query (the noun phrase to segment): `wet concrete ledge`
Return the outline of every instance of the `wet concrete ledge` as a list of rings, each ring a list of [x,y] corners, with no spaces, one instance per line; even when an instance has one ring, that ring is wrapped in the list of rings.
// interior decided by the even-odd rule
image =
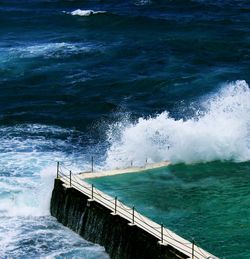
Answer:
[[[109,254],[110,258],[121,259],[137,259],[141,258],[145,259],[164,258],[188,258],[187,256],[169,245],[164,246],[159,244],[158,239],[142,229],[136,226],[130,226],[128,221],[118,215],[112,215],[110,210],[95,201],[88,201],[88,197],[81,192],[73,188],[67,188],[63,186],[63,182],[59,179],[55,179],[54,188],[52,194],[50,208],[51,215],[57,218],[58,221],[71,229],[87,240],[105,247],[106,252]]]

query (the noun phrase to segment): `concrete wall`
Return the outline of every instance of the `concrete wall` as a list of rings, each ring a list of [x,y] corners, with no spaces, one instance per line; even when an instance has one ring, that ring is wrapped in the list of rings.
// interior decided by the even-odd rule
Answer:
[[[112,259],[127,259],[132,258],[136,259],[173,258],[188,258],[171,246],[162,246],[158,244],[158,239],[136,226],[129,226],[128,221],[119,216],[115,216],[111,215],[111,211],[94,201],[88,202],[88,197],[75,189],[63,187],[62,183],[59,179],[55,179],[54,188],[52,194],[50,207],[51,215],[57,218],[57,220],[77,233],[87,240],[105,247],[106,250]]]

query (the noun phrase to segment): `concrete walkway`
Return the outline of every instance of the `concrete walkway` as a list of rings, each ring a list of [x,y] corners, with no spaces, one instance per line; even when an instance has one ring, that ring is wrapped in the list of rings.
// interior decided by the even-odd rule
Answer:
[[[171,163],[168,161],[163,161],[165,162],[153,163],[149,163],[144,166],[140,167],[130,167],[123,169],[118,169],[106,171],[101,171],[95,172],[97,171],[91,172],[83,172],[79,174],[79,177],[83,179],[97,178],[101,177],[110,176],[121,175],[119,174],[137,173],[144,172],[148,170],[155,169],[168,166]]]

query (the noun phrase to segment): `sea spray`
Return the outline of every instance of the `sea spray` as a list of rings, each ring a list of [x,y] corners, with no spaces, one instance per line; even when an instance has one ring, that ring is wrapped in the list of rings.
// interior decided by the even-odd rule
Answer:
[[[200,104],[200,110],[193,118],[177,120],[169,116],[167,111],[160,114],[154,117],[144,118],[139,118],[136,123],[125,122],[119,122],[112,126],[108,134],[108,139],[110,146],[107,153],[106,167],[119,167],[128,166],[132,160],[139,165],[145,164],[146,158],[148,162],[156,162],[165,160],[169,160],[173,163],[178,163],[182,162],[186,163],[205,162],[216,160],[246,161],[250,159],[249,137],[250,127],[250,90],[248,84],[242,80],[223,85],[223,86],[218,92],[203,99]]]

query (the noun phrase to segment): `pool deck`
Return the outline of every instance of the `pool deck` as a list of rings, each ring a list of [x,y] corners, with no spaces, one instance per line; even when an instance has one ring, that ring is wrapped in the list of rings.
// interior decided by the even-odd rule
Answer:
[[[122,174],[135,173],[140,173],[153,169],[155,169],[169,166],[171,162],[167,161],[162,161],[164,162],[154,163],[149,163],[144,166],[140,167],[130,167],[123,169],[117,169],[105,171],[84,172],[83,172],[78,175],[79,177],[80,178],[84,180],[85,179],[96,178],[109,176],[113,176]]]

